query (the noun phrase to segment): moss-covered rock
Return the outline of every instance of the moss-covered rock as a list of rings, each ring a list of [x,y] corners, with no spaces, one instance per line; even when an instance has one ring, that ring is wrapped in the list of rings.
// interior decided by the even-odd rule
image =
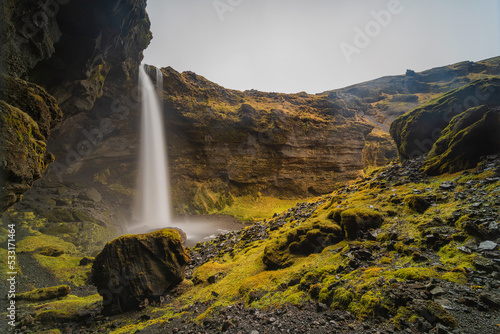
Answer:
[[[181,242],[181,238],[177,230],[164,229],[146,234],[134,235],[124,235],[108,243],[100,254],[96,256],[92,268],[92,282],[98,289],[99,294],[104,298],[104,312],[110,314],[121,313],[138,309],[147,298],[150,302],[159,300],[168,291],[183,281],[184,277],[184,270],[189,258]]]
[[[292,265],[291,255],[307,255],[320,252],[328,246],[335,244],[344,239],[344,233],[340,226],[329,220],[312,219],[304,226],[297,227],[292,229],[285,234],[276,239],[269,242],[266,246],[264,250],[263,262],[267,268],[272,270],[286,267]]]
[[[411,210],[416,212],[419,213],[423,213],[429,208],[431,204],[429,202],[424,196],[414,195],[407,195],[404,200],[404,202]]]
[[[35,180],[39,179],[48,166],[54,159],[53,155],[46,150],[46,143],[51,129],[61,122],[62,113],[53,97],[46,93],[44,89],[34,84],[13,77],[1,75],[0,80],[6,86],[0,92],[0,140],[2,144],[0,148],[0,157],[3,162],[0,166],[0,173],[4,179],[4,185],[0,190],[0,211],[3,212],[6,208],[20,200],[20,196],[32,186]]]
[[[482,157],[487,155],[500,153],[500,108],[491,108],[487,106],[473,107],[453,118],[449,124],[443,131],[440,137],[434,144],[428,155],[423,168],[426,173],[430,175],[436,175],[444,173],[453,173],[458,171],[475,167]]]
[[[70,286],[64,285],[60,285],[62,286],[57,286],[45,288],[38,289],[16,295],[16,300],[39,301],[43,301],[63,297],[69,294],[71,290]]]
[[[60,256],[64,254],[64,250],[60,248],[51,246],[47,246],[39,249],[38,250],[39,254],[46,256],[52,257],[56,257]]]
[[[264,249],[263,260],[262,260],[264,264],[268,270],[273,270],[277,269],[284,268],[291,265],[292,263],[290,256],[286,239],[282,238],[276,239],[278,240],[269,241]]]
[[[384,219],[382,214],[376,211],[371,210],[362,208],[354,208],[345,210],[341,214],[341,225],[345,233],[345,237],[350,240],[356,239],[360,234],[369,230],[379,228],[382,224]]]
[[[399,153],[400,159],[407,159],[426,154],[432,149],[434,144],[441,136],[443,131],[449,124],[452,118],[462,113],[471,106],[478,106],[483,105],[496,106],[500,105],[500,78],[496,77],[490,77],[473,81],[466,85],[448,92],[429,102],[399,117],[391,123],[390,133],[396,143]]]
[[[76,220],[71,211],[63,209],[56,209],[45,212],[43,215],[47,219],[49,223],[54,223],[61,222],[59,223],[68,222],[75,222]]]

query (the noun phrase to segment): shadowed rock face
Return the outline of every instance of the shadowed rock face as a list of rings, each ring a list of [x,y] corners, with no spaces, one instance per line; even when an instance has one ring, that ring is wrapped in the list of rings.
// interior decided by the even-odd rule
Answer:
[[[1,207],[2,211],[20,199],[20,195],[29,189],[45,170],[54,157],[45,149],[50,133],[62,120],[61,109],[66,117],[91,111],[95,103],[103,94],[103,87],[107,78],[111,77],[121,82],[122,90],[134,80],[137,64],[142,58],[142,51],[149,43],[151,36],[149,29],[150,24],[145,9],[147,3],[143,0],[94,0],[88,1],[78,0],[64,1],[8,0],[1,3],[0,37],[2,41],[0,52],[0,91],[4,92],[0,98],[2,118],[1,131],[2,143],[6,143],[1,152],[3,193]]]
[[[46,150],[46,141],[50,134],[52,128],[59,123],[62,117],[62,113],[57,104],[55,99],[39,86],[11,76],[3,76],[4,87],[0,92],[0,138],[0,154],[1,158],[0,171],[2,186],[0,190],[1,204],[0,208],[2,212],[10,206],[20,200],[20,196],[33,185],[34,181],[40,178],[50,162],[54,161],[54,156]]]
[[[500,107],[492,108],[485,106],[471,108],[452,119],[450,123],[443,131],[441,136],[436,142],[428,155],[426,163],[424,165],[424,170],[431,175],[438,175],[446,172],[453,173],[465,169],[474,168],[483,156],[492,155],[500,152]]]
[[[490,77],[492,78],[479,79],[457,89],[451,91],[406,114],[399,117],[391,124],[390,132],[398,148],[400,158],[407,159],[428,153],[453,118],[471,107],[483,105],[490,106],[495,106],[500,105],[500,77]]]
[[[423,167],[426,172],[433,175],[449,172],[454,172],[475,167],[483,156],[500,152],[500,141],[498,137],[498,106],[500,106],[500,77],[492,77],[483,79],[479,79],[457,89],[453,90],[398,118],[391,125],[391,135],[397,144],[400,158],[404,160],[421,155],[427,155],[427,160]]]
[[[118,238],[108,243],[100,254],[96,256],[92,269],[92,282],[98,289],[99,294],[103,296],[104,313],[111,314],[123,313],[128,311],[137,310],[146,299],[150,302],[157,302],[171,289],[181,282],[184,277],[184,270],[189,258],[181,243],[181,238],[177,230],[164,229],[146,234],[136,235],[126,235]]]

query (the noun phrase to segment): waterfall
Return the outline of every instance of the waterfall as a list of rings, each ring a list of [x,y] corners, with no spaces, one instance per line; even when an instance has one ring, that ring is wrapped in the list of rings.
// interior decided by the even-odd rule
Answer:
[[[141,116],[140,139],[140,158],[137,188],[138,190],[135,207],[132,230],[141,231],[156,229],[170,226],[171,220],[169,188],[168,165],[162,115],[162,98],[158,98],[163,92],[163,75],[160,70],[156,68],[156,75],[157,87],[155,88],[151,79],[146,71],[150,68],[140,64],[139,69],[139,86],[141,94]]]
[[[244,226],[229,218],[215,217],[216,218],[186,216],[173,218],[171,212],[168,164],[166,152],[166,142],[164,134],[164,124],[162,118],[163,75],[160,70],[156,68],[156,88],[147,72],[151,70],[149,66],[141,65],[139,69],[139,86],[141,94],[141,112],[139,170],[137,180],[137,192],[131,224],[125,233],[143,233],[167,227],[176,227],[182,229],[187,235],[186,245],[193,246],[198,242],[213,238],[218,233],[240,229]]]

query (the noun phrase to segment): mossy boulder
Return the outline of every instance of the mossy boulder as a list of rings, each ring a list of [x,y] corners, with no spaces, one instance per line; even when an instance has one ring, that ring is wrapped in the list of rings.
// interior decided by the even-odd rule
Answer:
[[[264,250],[263,261],[267,269],[271,270],[288,267],[292,264],[291,255],[308,255],[321,252],[326,247],[337,243],[344,239],[344,233],[341,227],[335,223],[329,220],[324,220],[316,219],[311,221],[306,225],[295,228],[276,239],[269,241]]]
[[[62,285],[58,286],[50,287],[46,288],[42,288],[23,293],[16,295],[16,300],[39,301],[43,301],[57,298],[66,296],[70,293],[71,289],[68,285]]]
[[[428,155],[423,168],[426,173],[430,175],[438,175],[444,173],[453,173],[465,169],[474,168],[483,156],[500,153],[500,108],[491,108],[487,106],[473,107],[453,118],[449,124],[443,131],[440,137],[434,144]]]
[[[97,288],[99,293],[103,298],[103,313],[108,314],[116,314],[139,309],[146,299],[150,302],[157,301],[170,290],[183,281],[185,266],[190,259],[181,243],[181,238],[177,230],[165,229],[150,233],[137,235],[124,235],[106,244],[102,252],[96,256],[92,268],[92,282]]]
[[[74,222],[76,221],[74,216],[72,212],[64,209],[54,209],[43,214],[46,219],[47,219],[49,223],[66,222]]]
[[[64,254],[64,250],[58,247],[48,246],[47,246],[39,249],[38,250],[39,254],[46,256],[52,257],[56,257],[60,256]]]
[[[397,146],[400,158],[404,160],[426,154],[432,149],[434,144],[441,136],[443,131],[454,117],[461,114],[471,107],[475,107],[483,105],[494,106],[500,106],[500,78],[495,77],[481,79],[475,80],[466,85],[448,92],[411,111],[399,117],[391,123],[390,132]],[[445,146],[441,144],[440,147]]]
[[[430,206],[431,205],[425,197],[417,195],[407,195],[404,200],[404,202],[411,210],[416,212],[419,213],[424,213]]]
[[[276,240],[270,240],[264,249],[263,262],[267,270],[272,270],[284,268],[289,266],[293,263],[290,258],[290,254],[288,248],[289,244],[287,242],[285,238],[280,238]]]
[[[382,214],[376,211],[362,208],[353,208],[345,210],[341,214],[341,225],[345,233],[345,237],[350,240],[356,239],[360,234],[369,230],[379,228],[382,224],[384,220]]]

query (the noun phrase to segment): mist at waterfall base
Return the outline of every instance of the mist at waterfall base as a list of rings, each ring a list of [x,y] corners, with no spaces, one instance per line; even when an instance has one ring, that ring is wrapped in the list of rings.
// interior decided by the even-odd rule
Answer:
[[[176,227],[185,232],[187,236],[186,246],[193,246],[198,242],[213,238],[220,233],[240,229],[244,226],[231,217],[219,216],[184,216],[176,217],[172,215],[171,208],[167,150],[162,113],[163,75],[161,70],[142,64],[139,67],[139,87],[141,95],[141,117],[139,167],[137,182],[137,193],[133,210],[132,220],[127,229],[127,233],[144,233],[170,227]],[[156,88],[149,74],[151,70],[155,72]]]

